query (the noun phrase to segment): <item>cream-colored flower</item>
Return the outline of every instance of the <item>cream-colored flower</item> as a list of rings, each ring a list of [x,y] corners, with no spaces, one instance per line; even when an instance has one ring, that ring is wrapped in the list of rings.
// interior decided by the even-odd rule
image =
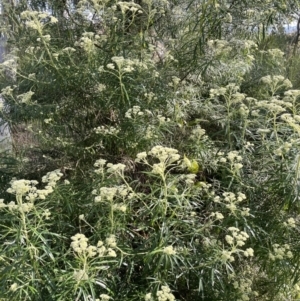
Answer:
[[[57,180],[58,182],[63,175],[59,169],[52,171],[47,173],[46,175],[42,177],[42,182],[44,183],[48,183],[49,186],[54,187],[56,186]]]
[[[223,250],[221,255],[221,259],[223,262],[230,261],[228,262],[232,262],[234,261],[234,257],[232,256],[232,252],[225,250]]]
[[[113,69],[111,70],[115,69],[115,68],[114,64],[110,63],[105,66],[109,69]]]
[[[152,294],[151,293],[147,293],[145,296],[145,301],[153,301]]]
[[[213,214],[212,212],[210,216],[213,217],[215,217],[216,220],[220,220],[224,219],[224,217],[222,213],[218,212],[213,212]]]
[[[117,257],[117,255],[115,251],[113,249],[109,248],[107,250],[107,256],[112,257]]]
[[[171,246],[168,246],[163,248],[163,253],[164,253],[170,256],[173,255],[177,254],[176,253],[175,248],[174,250],[173,246],[169,245]]]
[[[3,208],[4,208],[8,206],[4,203],[4,199],[0,199],[0,209]]]
[[[89,245],[91,246],[88,246],[87,251],[88,256],[90,257],[94,257],[96,256],[98,251],[97,247],[93,246]]]
[[[123,174],[126,167],[127,166],[121,163],[116,164],[108,163],[107,166],[108,167],[107,171],[108,173],[117,174]]]
[[[71,246],[76,253],[80,254],[85,251],[87,250],[88,246],[88,238],[83,234],[77,233],[77,234],[71,237],[72,243],[71,241]]]
[[[44,216],[46,220],[49,220],[51,215],[51,213],[49,209],[47,209],[43,212],[43,216]]]
[[[247,257],[253,257],[254,255],[254,250],[251,248],[247,248],[245,252],[244,250],[244,256]]]
[[[161,163],[153,164],[152,169],[152,173],[156,174],[163,175],[166,167],[165,168],[165,164],[163,162],[159,162]]]
[[[9,188],[8,187],[7,192],[10,193],[18,195],[24,195],[28,192],[30,191],[31,187],[31,181],[27,180],[14,180],[9,184],[11,184],[11,188]]]
[[[105,294],[102,294],[100,295],[101,301],[109,301],[111,298],[109,295]]]
[[[105,241],[107,246],[111,247],[115,247],[117,246],[116,239],[115,235],[112,234],[108,237],[107,237]]]
[[[10,291],[15,292],[18,288],[18,284],[17,283],[13,283],[10,287]]]
[[[117,203],[119,204],[114,204],[113,207],[114,210],[120,211],[122,212],[126,212],[127,208],[127,207],[126,205],[122,203]]]
[[[83,280],[88,280],[89,278],[86,272],[87,271],[81,270],[75,270],[73,274],[73,276],[77,282],[79,282]]]
[[[234,238],[232,236],[228,235],[226,235],[225,238],[226,242],[231,245],[234,243]]]
[[[117,187],[101,187],[100,190],[100,195],[102,199],[107,199],[109,201],[113,201],[113,199],[117,194],[118,190]]]
[[[99,257],[103,257],[105,254],[107,250],[105,246],[100,246],[102,247],[98,247],[97,250]]]
[[[171,292],[170,288],[167,286],[163,286],[162,285],[161,290],[157,291],[156,296],[157,294],[158,300],[159,301],[175,301],[175,297],[174,296]]]
[[[142,153],[138,153],[136,156],[136,157],[135,161],[138,162],[145,160],[147,157],[147,153],[145,152],[140,152]]]

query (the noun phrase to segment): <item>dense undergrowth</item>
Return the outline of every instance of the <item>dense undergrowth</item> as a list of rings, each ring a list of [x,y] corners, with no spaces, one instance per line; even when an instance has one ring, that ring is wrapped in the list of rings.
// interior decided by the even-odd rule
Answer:
[[[2,29],[8,36],[8,54],[0,66],[1,92],[0,117],[11,126],[14,143],[14,153],[1,152],[0,163],[0,300],[86,300],[159,301],[298,300],[300,296],[299,250],[300,208],[299,202],[300,164],[300,110],[299,53],[292,40],[277,25],[297,8],[298,2],[235,3],[228,1],[163,1],[147,0],[132,2],[82,0],[62,3],[55,1],[20,1],[14,5],[5,2]]]

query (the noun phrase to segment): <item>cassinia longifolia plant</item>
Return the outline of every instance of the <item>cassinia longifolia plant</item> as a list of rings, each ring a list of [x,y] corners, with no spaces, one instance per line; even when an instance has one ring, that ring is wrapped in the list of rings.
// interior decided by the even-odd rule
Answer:
[[[0,67],[0,118],[10,125],[13,142],[13,153],[0,152],[0,300],[117,301],[229,301],[292,301],[300,298],[299,248],[300,212],[299,200],[300,170],[300,87],[296,69],[299,64],[299,53],[290,58],[290,46],[281,44],[289,38],[280,31],[280,24],[295,17],[293,13],[299,9],[299,1],[230,1],[220,0],[160,1],[152,0],[130,1],[101,0],[59,1],[3,1],[1,30],[7,37],[7,53]]]

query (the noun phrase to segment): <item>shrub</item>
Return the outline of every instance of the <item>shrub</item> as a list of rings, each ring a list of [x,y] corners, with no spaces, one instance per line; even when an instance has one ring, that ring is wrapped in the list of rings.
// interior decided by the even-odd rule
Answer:
[[[1,156],[1,198],[0,297],[4,300],[164,300],[292,300],[299,297],[299,204],[299,92],[287,76],[287,59],[282,51],[274,47],[268,48],[267,31],[270,13],[277,21],[294,8],[292,2],[266,13],[263,8],[272,9],[270,2],[261,4],[262,12],[254,16],[252,2],[246,8],[243,1],[229,8],[214,1],[180,3],[161,1],[124,2],[106,1],[81,1],[63,6],[52,0],[45,7],[37,1],[28,2],[20,1],[17,5],[5,7],[10,52],[0,66],[2,106],[0,117],[16,129],[14,140],[19,142],[14,153],[10,155],[11,169]],[[247,8],[245,23],[238,29],[239,16]],[[192,29],[201,29],[200,39]],[[24,140],[20,129],[28,134]],[[255,30],[249,31],[250,21]]]

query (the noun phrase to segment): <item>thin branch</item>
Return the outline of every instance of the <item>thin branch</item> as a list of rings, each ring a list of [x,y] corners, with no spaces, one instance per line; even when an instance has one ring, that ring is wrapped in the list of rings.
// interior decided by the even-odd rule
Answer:
[[[295,38],[294,41],[295,45],[294,43],[293,55],[297,54],[296,53],[297,48],[299,40],[300,34],[300,18],[299,16],[297,23],[297,33]]]

